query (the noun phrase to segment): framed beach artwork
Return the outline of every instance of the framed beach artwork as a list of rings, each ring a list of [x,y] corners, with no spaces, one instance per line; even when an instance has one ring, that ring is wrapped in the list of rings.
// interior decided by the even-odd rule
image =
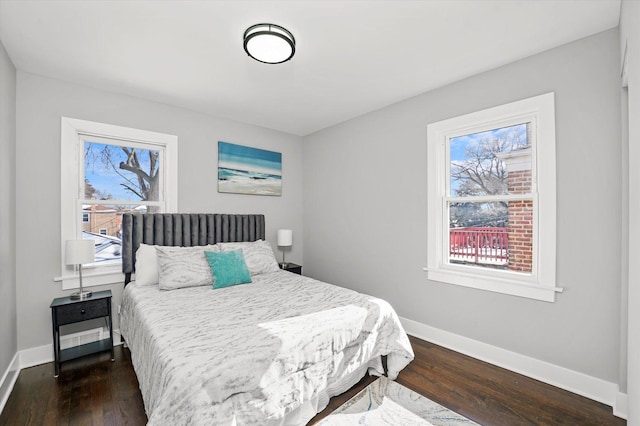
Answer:
[[[282,153],[218,141],[218,193],[229,193],[278,196],[282,196]]]

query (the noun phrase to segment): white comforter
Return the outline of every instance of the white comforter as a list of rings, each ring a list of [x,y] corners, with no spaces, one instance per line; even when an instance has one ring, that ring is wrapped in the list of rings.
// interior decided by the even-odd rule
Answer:
[[[132,361],[139,381],[150,425],[213,425],[280,424],[286,416],[310,401],[319,401],[314,408],[321,410],[326,404],[326,398],[341,387],[340,383],[367,367],[372,374],[382,374],[381,355],[387,355],[388,374],[392,379],[414,358],[412,348],[393,308],[383,300],[283,271],[251,277],[254,283],[214,290],[207,286],[161,292],[157,286],[137,286],[133,281],[124,291],[120,317],[121,332],[131,350]],[[314,413],[302,415],[306,422]]]

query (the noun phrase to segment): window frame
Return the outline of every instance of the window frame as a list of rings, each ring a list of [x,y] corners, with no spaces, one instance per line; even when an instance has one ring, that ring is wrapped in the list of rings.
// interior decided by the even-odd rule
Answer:
[[[163,194],[164,212],[171,213],[177,212],[178,165],[177,136],[173,135],[77,119],[62,116],[61,123],[61,231],[60,252],[61,276],[53,279],[62,283],[62,290],[74,289],[80,287],[74,265],[69,266],[65,265],[65,241],[81,237],[83,218],[82,205],[84,190],[83,180],[84,176],[84,140],[86,136],[131,142],[143,146],[164,151],[164,162],[162,163],[163,183],[161,190]],[[120,263],[107,265],[95,264],[83,266],[83,287],[118,283],[123,281],[122,267]]]
[[[432,123],[427,126],[428,177],[427,188],[428,207],[427,216],[428,245],[426,273],[428,279],[435,281],[550,302],[555,301],[555,294],[563,290],[556,286],[556,189],[554,92],[541,95]],[[449,263],[449,222],[448,205],[454,197],[450,193],[450,165],[449,138],[500,128],[523,122],[531,123],[532,148],[532,186],[530,194],[496,196],[463,197],[470,202],[498,199],[533,199],[533,261],[531,273],[526,273],[467,265]],[[539,164],[544,164],[544,169],[540,170]]]

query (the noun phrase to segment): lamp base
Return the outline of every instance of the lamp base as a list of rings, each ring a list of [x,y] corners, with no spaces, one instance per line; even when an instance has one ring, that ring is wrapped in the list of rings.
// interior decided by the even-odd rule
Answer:
[[[70,294],[70,298],[73,300],[83,300],[91,297],[92,295],[92,291],[81,291]]]

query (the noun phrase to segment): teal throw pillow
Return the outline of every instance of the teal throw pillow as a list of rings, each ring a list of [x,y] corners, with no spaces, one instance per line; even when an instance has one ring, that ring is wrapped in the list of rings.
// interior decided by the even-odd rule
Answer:
[[[205,255],[210,266],[213,277],[213,289],[217,289],[252,282],[249,270],[246,264],[242,250],[238,249],[233,251],[225,252],[215,252],[205,251]]]

